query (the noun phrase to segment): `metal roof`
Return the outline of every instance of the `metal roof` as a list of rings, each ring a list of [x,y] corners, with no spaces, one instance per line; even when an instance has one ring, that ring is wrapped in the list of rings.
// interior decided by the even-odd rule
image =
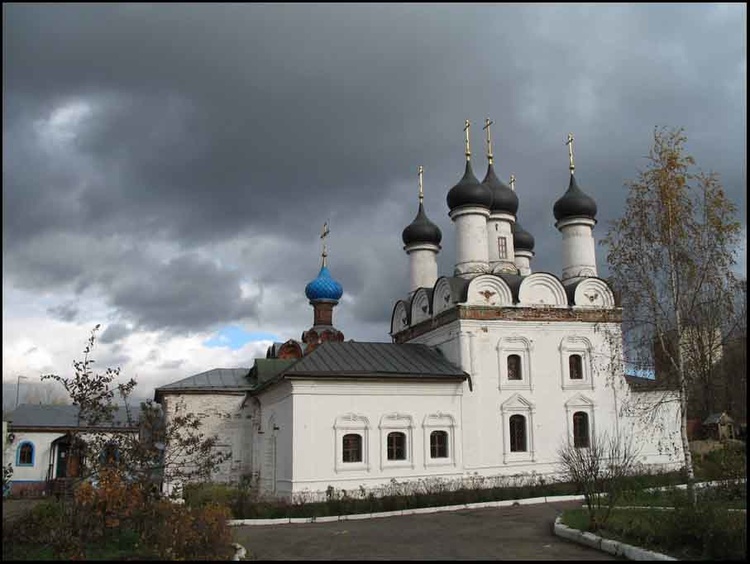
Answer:
[[[724,412],[720,412],[709,415],[704,421],[703,424],[705,425],[733,423],[734,421],[731,417]]]
[[[248,377],[251,368],[215,368],[160,387],[155,391],[168,390],[203,389],[214,390],[244,390],[250,388],[252,385]]]
[[[396,376],[431,378],[440,377],[453,379],[457,378],[464,379],[468,377],[466,373],[448,361],[437,351],[422,344],[369,343],[368,342],[327,342],[317,347],[309,354],[283,372],[284,376]]]
[[[77,417],[80,407],[72,405],[56,405],[22,404],[9,414],[7,418],[10,422],[10,428],[25,428],[29,427],[40,428],[68,428],[89,427],[83,421],[79,423]],[[119,427],[127,426],[127,416],[124,408],[118,408],[114,415],[114,426]],[[140,415],[140,407],[131,407],[131,417],[136,421]],[[109,428],[113,426],[110,422],[98,424],[96,427]]]

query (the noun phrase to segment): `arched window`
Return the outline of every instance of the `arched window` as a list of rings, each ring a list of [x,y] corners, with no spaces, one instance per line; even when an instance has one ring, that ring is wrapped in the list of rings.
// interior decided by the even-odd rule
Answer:
[[[342,450],[343,454],[343,462],[362,462],[362,436],[358,434],[347,434],[343,436],[343,446]]]
[[[25,441],[20,444],[18,448],[17,455],[17,466],[34,466],[34,447],[33,443]]]
[[[430,435],[430,454],[431,458],[448,458],[448,433],[445,431],[432,431]]]
[[[579,380],[583,379],[583,371],[582,358],[580,354],[573,354],[569,356],[569,373],[571,379]]]
[[[516,414],[511,416],[509,420],[510,442],[510,452],[527,452],[526,439],[526,421],[524,416]]]
[[[387,435],[387,460],[406,460],[406,434],[402,432],[392,432]]]
[[[101,454],[101,462],[106,465],[113,465],[119,462],[119,450],[116,444],[112,443],[107,443],[104,447]]]
[[[521,357],[516,354],[512,354],[507,357],[508,380],[522,380]]]
[[[589,428],[588,415],[584,412],[575,412],[573,416],[573,424],[574,446],[576,448],[587,448],[590,446],[589,435]]]

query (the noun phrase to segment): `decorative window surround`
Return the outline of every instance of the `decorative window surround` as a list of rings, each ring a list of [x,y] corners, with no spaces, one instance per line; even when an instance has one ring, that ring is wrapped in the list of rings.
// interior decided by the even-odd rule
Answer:
[[[593,390],[594,388],[592,365],[592,346],[590,341],[586,337],[578,336],[568,336],[563,339],[559,345],[561,369],[561,386],[563,390]],[[572,379],[570,372],[570,362],[569,357],[574,354],[581,355],[581,366],[582,378],[578,379]]]
[[[334,426],[335,448],[335,472],[350,471],[364,471],[369,472],[370,468],[369,459],[369,434],[370,424],[368,419],[364,416],[352,413],[349,413],[336,418]],[[344,436],[351,433],[358,434],[362,437],[362,462],[343,462],[343,440]]]
[[[387,468],[403,468],[405,467],[414,468],[413,443],[413,419],[410,415],[401,413],[393,413],[382,416],[380,423],[380,466],[381,470]],[[406,460],[388,460],[387,437],[390,432],[401,432],[405,434],[406,438]]]
[[[528,400],[516,393],[503,403],[500,408],[501,416],[501,422],[503,441],[503,464],[511,464],[517,462],[535,462],[534,437],[534,418],[535,406]],[[510,417],[517,414],[524,416],[526,420],[526,446],[527,450],[524,452],[512,452],[510,448],[511,444],[510,433]]]
[[[455,435],[456,425],[455,420],[452,415],[440,412],[428,415],[424,419],[423,423],[424,437],[424,461],[425,467],[444,466],[456,466],[458,459],[456,449],[456,440]],[[444,431],[447,433],[448,446],[448,458],[432,458],[430,450],[430,433],[437,430]]]
[[[499,340],[497,346],[499,372],[499,381],[498,386],[501,391],[507,391],[522,390],[532,392],[533,388],[531,368],[531,353],[533,350],[533,342],[525,337],[514,335],[515,336],[504,337]],[[519,356],[521,360],[521,379],[517,380],[513,380],[509,379],[508,368],[508,357],[515,354]]]

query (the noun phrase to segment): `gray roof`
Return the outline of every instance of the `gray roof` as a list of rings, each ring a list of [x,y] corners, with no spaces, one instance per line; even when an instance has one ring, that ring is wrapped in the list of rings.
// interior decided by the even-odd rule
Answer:
[[[367,343],[368,342],[331,342],[323,343],[302,359],[283,372],[283,376],[363,376],[386,377],[406,377],[464,379],[468,377],[466,373],[448,361],[437,351],[423,344]]]
[[[721,412],[709,415],[704,421],[703,424],[705,425],[733,423],[733,419],[725,413]]]
[[[222,368],[215,368],[157,388],[157,391],[165,391],[195,389],[208,390],[246,390],[253,386],[248,378],[251,368],[234,368],[230,369]]]
[[[10,422],[10,428],[70,428],[89,427],[83,422],[79,422],[77,418],[79,407],[72,405],[56,405],[22,404],[9,414],[7,418]],[[114,426],[119,427],[126,426],[127,416],[124,408],[118,408],[114,415]],[[131,407],[131,415],[136,421],[140,414],[140,407]],[[103,428],[112,428],[111,424],[107,421],[96,426]]]

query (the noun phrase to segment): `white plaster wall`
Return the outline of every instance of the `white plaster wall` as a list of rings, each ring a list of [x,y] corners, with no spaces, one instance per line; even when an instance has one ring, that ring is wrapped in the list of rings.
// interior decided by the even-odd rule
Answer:
[[[436,258],[440,247],[434,245],[417,245],[407,247],[407,252],[409,256],[410,270],[410,293],[421,287],[432,288],[437,280],[437,275],[438,271]]]
[[[287,497],[291,494],[293,477],[293,463],[297,456],[294,440],[293,413],[290,382],[284,381],[259,395],[261,407],[256,416],[260,418],[261,426],[253,428],[255,449],[253,469],[257,476],[261,492],[267,495],[275,495],[281,497]]]
[[[178,402],[183,405],[182,411],[199,415],[202,423],[199,430],[206,438],[216,434],[219,438],[218,449],[232,451],[232,457],[221,466],[211,479],[218,482],[227,482],[236,481],[248,467],[251,454],[246,437],[250,429],[251,421],[248,417],[251,410],[247,404],[242,408],[246,394],[242,392],[235,394],[213,394],[209,393],[193,394],[166,394],[162,402],[168,422],[174,415]],[[171,492],[173,485],[165,481],[164,488],[167,493]]]
[[[639,459],[644,465],[655,466],[663,463],[668,459],[671,469],[676,469],[683,465],[683,458],[680,428],[680,419],[679,396],[676,391],[629,391],[625,396],[622,406],[623,417],[622,422],[623,427],[636,439],[639,450]]]
[[[462,383],[438,383],[336,380],[305,381],[298,379],[293,382],[294,412],[294,491],[324,492],[328,486],[349,491],[357,490],[360,485],[371,488],[387,484],[393,478],[401,480],[432,476],[453,477],[461,474],[461,449],[460,432]],[[347,431],[335,428],[337,421],[349,414],[355,415],[359,421],[353,425],[364,425],[360,431],[364,433],[363,463],[341,462],[340,442]],[[385,446],[387,432],[399,430],[407,434],[408,461],[388,461]],[[449,458],[436,460],[429,457],[429,432],[445,428],[452,434],[453,441],[449,446]],[[385,416],[396,415],[396,419],[412,421],[410,426],[380,428]],[[444,415],[442,419],[431,419],[429,415]],[[452,429],[447,417],[453,417]]]
[[[488,253],[488,260],[490,269],[494,269],[502,265],[514,266],[515,262],[515,256],[512,230],[513,216],[505,214],[492,214],[487,221],[486,226],[487,231]],[[503,237],[506,242],[506,254],[505,258],[500,258],[498,238]]]
[[[562,251],[563,257],[562,280],[580,276],[597,276],[597,271],[595,251],[595,241],[593,235],[593,229],[594,221],[581,218],[560,222],[559,226],[562,236]]]
[[[52,462],[51,455],[51,446],[53,441],[63,436],[63,433],[38,432],[12,431],[15,436],[13,443],[7,442],[3,455],[4,463],[11,462],[13,466],[12,481],[46,481],[49,464]],[[31,442],[34,446],[34,466],[20,466],[16,465],[18,447],[25,441]]]
[[[481,207],[468,207],[455,209],[449,215],[455,224],[456,244],[456,259],[455,268],[458,275],[465,275],[469,276],[488,271],[487,217],[489,216],[489,210]]]
[[[514,259],[515,265],[519,270],[519,274],[522,276],[525,276],[532,273],[531,269],[530,260],[533,255],[531,252],[525,251],[515,251],[515,255]]]
[[[451,359],[472,375],[473,393],[466,388],[462,397],[463,471],[483,475],[512,474],[521,472],[554,473],[557,469],[557,448],[572,437],[572,413],[578,410],[589,411],[590,425],[593,431],[613,434],[633,429],[618,413],[623,406],[626,387],[618,361],[609,354],[611,338],[618,339],[619,331],[617,324],[599,324],[578,322],[492,321],[461,320],[455,322],[440,335],[428,333],[413,340],[430,345],[445,339],[446,331],[458,340],[458,358]],[[533,444],[533,453],[522,454],[508,453],[507,421],[514,407],[525,401],[532,407],[528,412],[521,412],[532,425],[528,441]],[[528,378],[519,383],[503,380],[504,347],[516,345],[526,339],[530,344],[524,372]],[[583,342],[589,342],[585,371],[587,378],[582,381],[570,381],[566,375],[567,355]],[[674,456],[646,445],[643,459],[650,464],[674,464]],[[656,443],[668,441],[674,432],[674,425],[668,424],[669,412],[662,414],[665,424],[660,436],[653,428],[648,440]],[[499,352],[497,343],[504,343]]]

